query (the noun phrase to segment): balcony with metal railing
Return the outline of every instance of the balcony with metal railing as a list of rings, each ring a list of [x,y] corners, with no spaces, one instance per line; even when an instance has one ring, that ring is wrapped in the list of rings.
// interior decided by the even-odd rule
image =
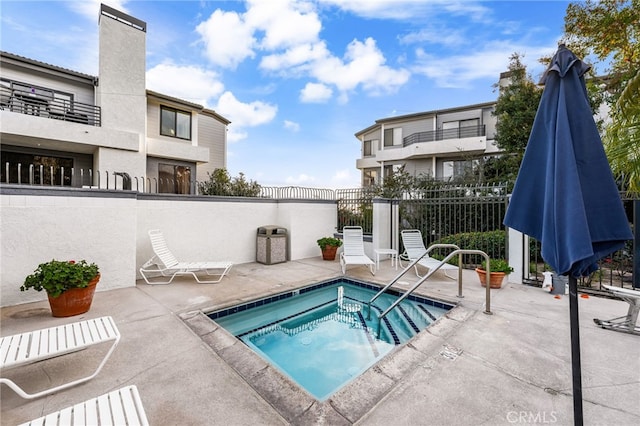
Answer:
[[[450,139],[458,139],[482,136],[486,136],[486,132],[485,125],[479,125],[477,126],[462,127],[450,129],[440,129],[432,131],[419,132],[411,134],[403,139],[403,146],[406,147],[413,144],[420,143],[438,141]]]
[[[94,105],[77,102],[66,97],[62,97],[56,96],[56,91],[37,88],[27,89],[15,82],[4,80],[0,86],[0,109],[16,113],[94,126],[101,126],[101,111],[100,107]]]

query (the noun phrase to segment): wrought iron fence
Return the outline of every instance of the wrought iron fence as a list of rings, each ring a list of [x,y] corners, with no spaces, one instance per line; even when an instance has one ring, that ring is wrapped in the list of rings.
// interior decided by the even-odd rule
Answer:
[[[338,205],[337,230],[341,231],[344,226],[362,226],[364,234],[371,234],[373,229],[373,193],[366,188],[357,188],[353,189],[340,189],[336,190],[336,197]]]
[[[508,255],[507,236],[506,230],[502,222],[508,203],[507,184],[500,183],[488,185],[467,185],[463,186],[437,185],[410,193],[406,193],[399,205],[400,229],[417,229],[421,231],[427,247],[436,243],[444,243],[455,244],[466,249],[475,249],[484,251],[492,258],[501,258],[506,259]],[[478,256],[465,256],[464,260],[467,266],[477,265],[483,260]],[[444,255],[436,250],[433,257],[440,257]]]
[[[336,191],[330,189],[299,187],[295,186],[279,187],[270,187],[260,186],[260,197],[264,198],[285,199],[302,199],[325,200],[336,200]]]

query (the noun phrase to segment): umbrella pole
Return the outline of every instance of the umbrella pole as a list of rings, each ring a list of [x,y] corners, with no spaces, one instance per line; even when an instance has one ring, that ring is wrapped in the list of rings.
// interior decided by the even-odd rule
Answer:
[[[573,397],[574,426],[583,426],[582,388],[581,377],[580,343],[579,332],[578,306],[577,287],[577,279],[569,273],[569,292],[570,314],[571,345],[572,357]]]

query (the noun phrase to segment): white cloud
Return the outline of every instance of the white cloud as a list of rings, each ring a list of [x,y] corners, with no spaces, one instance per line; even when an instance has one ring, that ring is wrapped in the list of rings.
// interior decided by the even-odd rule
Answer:
[[[290,48],[284,52],[264,56],[261,61],[260,68],[270,71],[280,72],[284,75],[291,74],[295,75],[308,70],[315,61],[322,61],[331,56],[331,52],[329,52],[324,42],[320,42],[311,44],[307,43],[298,45]]]
[[[215,110],[223,116],[227,118],[232,122],[229,126],[228,142],[234,142],[246,138],[247,134],[244,128],[257,126],[271,122],[276,117],[278,107],[261,101],[255,101],[248,103],[244,103],[240,101],[230,92],[225,92],[220,96]]]
[[[400,37],[399,40],[401,43],[408,44],[418,43],[422,44],[427,43],[454,47],[466,45],[469,41],[464,35],[463,31],[447,28],[434,26],[434,27],[423,28],[416,32],[412,32]]]
[[[119,11],[129,14],[125,5],[129,0],[84,0],[82,1],[73,1],[67,2],[68,6],[75,12],[95,21],[99,16],[101,3],[102,3]]]
[[[531,47],[505,42],[486,43],[481,50],[442,58],[431,55],[420,49],[416,50],[416,63],[412,69],[413,73],[422,74],[434,80],[438,87],[453,88],[467,88],[472,86],[475,80],[492,78],[497,82],[499,74],[507,70],[511,54],[517,52],[525,54],[523,61],[529,72],[533,74],[542,67],[537,61],[529,58],[537,58],[554,51],[554,48],[536,47]]]
[[[318,83],[307,83],[300,93],[300,98],[301,102],[306,103],[321,103],[325,102],[330,99],[333,93],[332,89],[328,86],[324,84]]]
[[[284,125],[284,128],[293,132],[298,132],[300,129],[300,124],[289,120],[284,120],[283,127]]]
[[[250,27],[243,21],[243,17],[235,12],[224,12],[217,8],[207,20],[201,23],[196,27],[196,31],[201,35],[201,40],[205,46],[205,52],[206,56],[211,63],[221,66],[234,69],[241,62],[247,58],[254,57],[253,47],[256,41],[253,36],[254,28]]]
[[[407,82],[410,76],[410,72],[404,69],[394,69],[385,65],[386,60],[381,51],[377,48],[375,40],[368,38],[363,42],[354,39],[348,46],[343,61],[335,57],[327,58],[314,64],[311,73],[322,82],[326,84],[330,83],[336,85],[340,91],[345,92],[353,90],[359,85],[374,94],[385,92],[391,93]]]
[[[415,20],[421,17],[427,17],[433,19],[439,14],[446,12],[459,15],[461,14],[468,15],[477,20],[486,19],[489,9],[483,6],[480,1],[466,0],[431,0],[427,1],[423,0],[317,0],[321,5],[334,6],[346,11],[365,18],[376,19]]]
[[[248,137],[248,133],[242,129],[241,128],[237,128],[232,122],[228,127],[227,138],[227,142],[229,143],[233,143],[238,142],[247,138]]]
[[[216,97],[222,93],[224,89],[224,85],[220,82],[218,74],[212,71],[203,69],[196,66],[181,66],[168,63],[162,63],[148,70],[146,74],[146,80],[147,88],[154,91],[181,99],[207,106],[209,99]]]
[[[346,102],[349,92],[361,88],[371,94],[392,93],[409,80],[410,72],[405,69],[394,69],[386,64],[386,59],[373,38],[368,38],[363,42],[354,39],[347,47],[343,59],[336,57],[328,49],[325,42],[319,38],[322,25],[313,3],[304,1],[282,0],[265,1],[261,0],[248,0],[246,13],[216,11],[196,28],[206,48],[206,55],[211,62],[220,66],[232,68],[247,58],[253,58],[258,51],[265,54],[260,61],[260,68],[285,77],[312,77],[318,80],[317,84],[325,86],[319,97],[314,91],[322,86],[306,86],[299,98],[304,102],[326,101],[329,87],[334,86],[339,90],[339,102]]]
[[[248,26],[264,32],[264,36],[260,42],[260,46],[266,50],[280,49],[316,41],[322,25],[311,3],[303,1],[279,0],[248,0],[247,12],[244,17]]]

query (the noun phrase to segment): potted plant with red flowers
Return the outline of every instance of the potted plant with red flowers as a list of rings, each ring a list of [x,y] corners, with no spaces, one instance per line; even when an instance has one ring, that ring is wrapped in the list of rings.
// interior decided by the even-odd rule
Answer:
[[[90,264],[83,260],[77,262],[73,260],[67,261],[52,260],[49,262],[41,263],[33,273],[27,276],[20,290],[24,291],[31,289],[38,291],[46,290],[52,312],[54,317],[65,317],[82,314],[89,310],[92,302],[96,286],[100,278],[99,269],[95,263]]]

